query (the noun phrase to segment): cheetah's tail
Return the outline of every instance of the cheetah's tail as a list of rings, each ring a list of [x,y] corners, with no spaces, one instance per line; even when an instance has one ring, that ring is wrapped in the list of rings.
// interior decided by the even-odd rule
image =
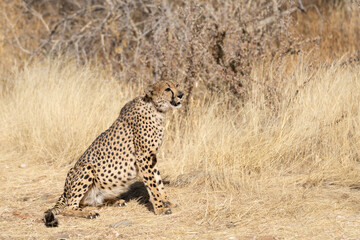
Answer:
[[[45,212],[44,220],[46,228],[47,227],[58,227],[58,221],[55,217],[55,215],[52,210],[53,209],[50,209]]]
[[[44,221],[46,227],[58,227],[58,221],[55,217],[55,215],[60,213],[61,209],[63,209],[65,206],[65,198],[63,193],[61,196],[54,207],[45,211]]]

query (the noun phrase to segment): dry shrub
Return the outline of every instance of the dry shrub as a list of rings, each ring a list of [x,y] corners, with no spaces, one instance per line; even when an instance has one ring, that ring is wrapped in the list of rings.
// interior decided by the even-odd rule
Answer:
[[[94,61],[103,62],[106,67],[119,76],[122,81],[143,81],[150,82],[166,78],[172,78],[184,83],[187,92],[191,93],[196,80],[208,89],[218,91],[229,89],[235,96],[245,99],[249,78],[253,63],[265,58],[279,57],[283,54],[294,54],[301,45],[293,38],[289,28],[291,24],[290,13],[296,11],[296,7],[283,1],[252,1],[246,4],[238,1],[230,0],[223,2],[211,1],[119,1],[52,1],[26,1],[13,3],[19,10],[5,21],[12,34],[8,41],[12,40],[13,44],[29,55],[68,53],[73,54],[79,64]],[[25,28],[25,22],[32,27]],[[11,4],[6,5],[9,9]]]
[[[138,83],[149,82],[170,78],[182,82],[187,94],[186,102],[190,102],[192,94],[199,98],[199,92],[193,92],[194,85],[200,85],[203,91],[221,92],[228,91],[244,103],[251,98],[251,86],[268,89],[268,103],[274,105],[281,97],[279,90],[282,84],[271,86],[265,81],[260,82],[250,77],[253,67],[262,62],[271,63],[278,68],[283,67],[283,62],[288,62],[291,68],[299,53],[311,51],[313,55],[311,62],[318,63],[325,60],[331,61],[346,53],[350,53],[349,59],[344,58],[344,63],[358,61],[360,55],[355,52],[359,47],[359,10],[357,2],[319,1],[299,1],[291,4],[286,1],[258,1],[242,2],[231,0],[220,2],[214,1],[78,1],[6,1],[1,3],[4,8],[2,22],[3,37],[1,51],[7,64],[2,66],[6,74],[7,66],[26,56],[32,58],[37,55],[60,54],[66,53],[72,55],[80,65],[89,62],[100,62],[121,81]],[[186,112],[190,109],[186,103]]]
[[[132,82],[150,82],[170,78],[183,82],[189,101],[195,84],[199,84],[206,90],[217,92],[228,90],[244,103],[250,98],[251,87],[255,82],[257,87],[267,88],[271,94],[280,95],[274,88],[270,90],[268,84],[260,84],[250,77],[253,66],[263,61],[281,63],[289,60],[296,61],[298,53],[312,51],[313,55],[312,62],[328,60],[350,53],[352,60],[360,58],[355,52],[359,47],[359,3],[355,1],[299,1],[291,3],[287,1],[236,1],[232,0],[222,1],[123,1],[119,0],[107,1],[5,1],[1,3],[4,9],[1,20],[3,36],[1,50],[7,62],[11,64],[25,56],[32,58],[37,55],[60,54],[66,53],[72,55],[79,64],[96,61],[101,63],[121,81]],[[5,71],[8,64],[3,66]]]

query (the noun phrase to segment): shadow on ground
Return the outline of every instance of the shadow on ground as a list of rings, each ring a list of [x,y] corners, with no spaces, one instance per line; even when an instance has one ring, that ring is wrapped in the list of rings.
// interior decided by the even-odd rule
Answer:
[[[135,200],[141,204],[146,206],[151,212],[153,209],[152,205],[149,200],[149,195],[145,186],[143,182],[138,181],[132,184],[131,184],[127,192],[123,193],[118,196],[118,199],[122,199],[128,202],[131,200]]]

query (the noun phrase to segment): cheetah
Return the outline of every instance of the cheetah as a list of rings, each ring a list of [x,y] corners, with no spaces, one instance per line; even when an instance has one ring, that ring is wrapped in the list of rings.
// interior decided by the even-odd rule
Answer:
[[[160,81],[150,85],[143,95],[136,98],[129,102],[122,108],[118,117],[115,121],[107,130],[100,134],[69,171],[66,178],[63,192],[54,207],[45,212],[44,220],[46,227],[58,227],[58,221],[54,216],[58,214],[70,216],[89,218],[95,218],[99,216],[98,212],[84,210],[83,206],[101,206],[109,204],[124,204],[123,200],[117,198],[120,194],[125,192],[131,184],[135,182],[137,175],[141,178],[147,188],[155,214],[171,214],[171,204],[165,192],[163,183],[157,165],[157,152],[162,143],[164,135],[164,124],[166,112],[172,108],[179,108],[184,94],[178,89],[178,85],[172,80],[167,81]]]

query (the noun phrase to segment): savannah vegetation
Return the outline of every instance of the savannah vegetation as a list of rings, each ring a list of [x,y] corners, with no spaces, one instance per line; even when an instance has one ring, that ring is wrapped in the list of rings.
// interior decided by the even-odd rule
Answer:
[[[356,0],[304,0],[300,1],[262,0],[185,1],[181,0],[111,0],[107,1],[65,0],[2,0],[0,6],[0,239],[58,239],[62,238],[115,239],[359,239],[360,232],[360,3]],[[179,82],[186,95],[182,109],[168,113],[165,138],[159,154],[159,164],[169,197],[177,206],[172,215],[157,216],[147,209],[146,196],[140,184],[133,188],[127,207],[103,207],[98,210],[100,218],[91,220],[59,216],[60,226],[54,229],[47,229],[42,222],[43,212],[53,205],[62,192],[67,171],[97,136],[111,125],[126,102],[141,94],[148,84],[164,79],[173,79]]]

